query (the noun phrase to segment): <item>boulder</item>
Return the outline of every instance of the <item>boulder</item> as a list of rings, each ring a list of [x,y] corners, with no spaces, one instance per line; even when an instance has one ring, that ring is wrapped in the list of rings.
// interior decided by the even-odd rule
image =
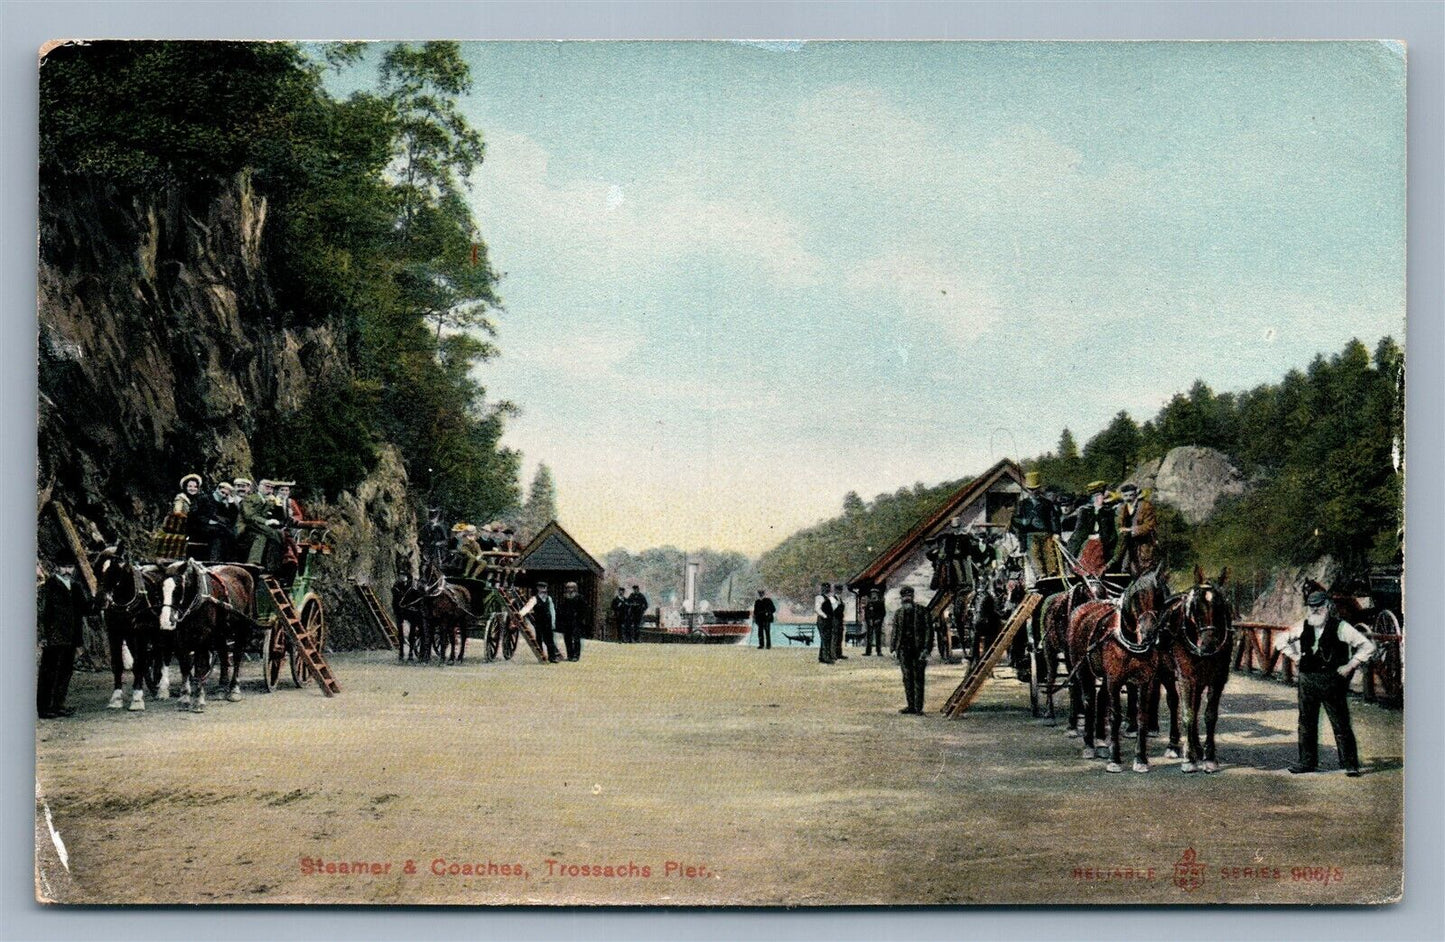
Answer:
[[[1151,461],[1140,466],[1129,480],[1144,489],[1152,490],[1154,499],[1177,509],[1184,520],[1190,524],[1198,524],[1207,518],[1224,498],[1242,495],[1247,488],[1243,476],[1225,454],[1213,449],[1195,446],[1181,446],[1170,450],[1162,460]]]

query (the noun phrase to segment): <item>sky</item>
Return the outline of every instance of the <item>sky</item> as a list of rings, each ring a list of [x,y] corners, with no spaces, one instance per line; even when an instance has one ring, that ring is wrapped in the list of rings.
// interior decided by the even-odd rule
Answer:
[[[845,492],[873,495],[978,473],[997,460],[1047,452],[1067,425],[1082,443],[1122,408],[1142,421],[1198,378],[1222,392],[1269,382],[1350,340],[1405,336],[1405,67],[1403,47],[1387,43],[466,43],[473,85],[461,108],[486,141],[486,160],[469,181],[469,200],[501,281],[500,356],[477,370],[489,397],[519,404],[504,441],[524,454],[524,486],[540,462],[554,472],[561,523],[595,554],[661,545],[760,552],[840,510]],[[377,49],[331,82],[338,93],[375,84]]]

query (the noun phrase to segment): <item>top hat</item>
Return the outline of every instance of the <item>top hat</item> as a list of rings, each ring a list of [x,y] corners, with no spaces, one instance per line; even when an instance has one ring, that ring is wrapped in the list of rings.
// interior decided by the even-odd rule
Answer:
[[[1038,489],[1042,483],[1042,478],[1040,472],[1036,471],[1028,471],[1025,477],[1025,487],[1030,490]]]

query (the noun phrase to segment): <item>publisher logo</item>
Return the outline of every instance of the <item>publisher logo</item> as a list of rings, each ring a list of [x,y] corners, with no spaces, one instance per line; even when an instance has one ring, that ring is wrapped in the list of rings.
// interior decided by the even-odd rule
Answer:
[[[1188,847],[1173,867],[1173,885],[1187,892],[1192,892],[1203,885],[1205,865],[1198,860],[1196,852],[1193,847]]]

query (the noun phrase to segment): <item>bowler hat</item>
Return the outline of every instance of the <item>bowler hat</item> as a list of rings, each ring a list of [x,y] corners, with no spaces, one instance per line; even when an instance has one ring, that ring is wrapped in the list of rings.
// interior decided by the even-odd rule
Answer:
[[[1092,481],[1086,485],[1086,492],[1091,495],[1095,493],[1102,492],[1107,489],[1107,482],[1100,480],[1098,481]]]
[[[906,586],[900,590],[900,597],[905,598],[910,598],[914,597],[915,591],[912,587]]]
[[[1325,591],[1317,589],[1308,593],[1305,600],[1308,607],[1318,607],[1326,605],[1329,601],[1329,596]]]

